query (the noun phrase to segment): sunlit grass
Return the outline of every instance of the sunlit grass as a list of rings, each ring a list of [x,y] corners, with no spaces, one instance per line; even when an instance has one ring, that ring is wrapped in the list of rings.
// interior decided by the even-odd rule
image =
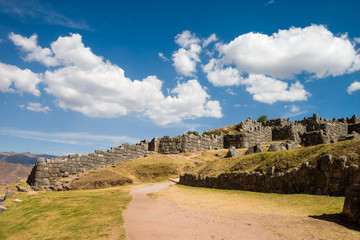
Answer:
[[[122,213],[126,206],[131,201],[131,196],[121,187],[98,190],[78,191],[56,192],[42,192],[37,194],[15,193],[6,203],[7,211],[0,213],[0,239],[105,239],[115,234],[117,239],[125,239],[125,232],[122,226],[123,222]],[[20,203],[12,203],[15,197],[24,200]]]

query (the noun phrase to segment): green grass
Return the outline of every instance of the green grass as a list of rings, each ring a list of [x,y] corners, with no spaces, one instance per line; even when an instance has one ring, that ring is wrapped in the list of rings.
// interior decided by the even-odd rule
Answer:
[[[102,239],[106,239],[110,236],[114,235],[119,239],[125,239],[125,232],[122,226],[123,222],[122,213],[126,206],[132,198],[126,190],[118,187],[99,190],[78,191],[56,192],[43,192],[32,195],[16,193],[8,200],[4,203],[9,210],[0,213],[0,239]],[[15,197],[24,200],[20,203],[12,203]]]
[[[267,152],[252,154],[236,158],[209,158],[210,160],[201,162],[189,172],[209,176],[216,176],[221,173],[228,172],[235,172],[254,171],[254,170],[266,172],[267,168],[271,166],[276,166],[279,170],[284,171],[300,167],[302,163],[306,161],[315,164],[317,160],[321,159],[322,156],[329,153],[335,157],[342,156],[347,156],[347,164],[355,164],[360,165],[360,140],[352,140],[329,144],[325,144],[308,147],[303,147],[293,150],[274,152]]]

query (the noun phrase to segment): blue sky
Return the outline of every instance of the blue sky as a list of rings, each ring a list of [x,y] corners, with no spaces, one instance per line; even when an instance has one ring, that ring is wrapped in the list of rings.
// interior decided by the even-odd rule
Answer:
[[[264,114],[271,118],[289,118],[296,120],[316,113],[328,119],[360,115],[360,54],[359,1],[283,1],[279,0],[203,1],[42,1],[0,0],[0,151],[11,151],[56,154],[88,153],[98,149],[106,149],[127,142],[134,143],[140,140],[167,135],[175,136],[190,130],[203,131],[237,123],[250,116],[254,119]]]

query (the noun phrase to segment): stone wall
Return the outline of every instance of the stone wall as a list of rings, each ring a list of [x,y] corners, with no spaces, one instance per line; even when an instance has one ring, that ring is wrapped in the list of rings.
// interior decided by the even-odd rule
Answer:
[[[147,141],[142,141],[141,143],[133,145],[126,143],[118,147],[114,147],[106,151],[95,150],[95,153],[85,154],[74,154],[70,155],[66,158],[47,159],[41,158],[38,159],[33,168],[31,173],[28,178],[27,183],[32,186],[46,186],[51,185],[54,180],[64,177],[68,177],[71,175],[91,169],[95,169],[100,168],[112,163],[146,156],[149,154]]]
[[[337,139],[341,136],[346,136],[348,133],[348,125],[347,123],[337,122],[327,122],[320,124],[320,129],[329,134],[333,139]]]
[[[272,139],[273,141],[286,140],[292,140],[299,143],[300,141],[299,135],[301,135],[306,132],[306,126],[305,126],[301,124],[295,124],[291,123],[291,124],[283,126],[273,126],[272,131]]]
[[[224,143],[223,148],[229,148],[230,146],[234,146],[237,148],[246,148],[255,144],[260,143],[262,144],[266,142],[272,141],[272,128],[267,126],[263,127],[264,126],[257,126],[257,127],[253,129],[249,132],[235,135],[225,135],[224,138]]]
[[[345,219],[358,225],[360,225],[360,169],[357,169],[357,170],[354,176],[354,181],[346,191],[346,195],[343,208],[343,212],[342,213],[345,217]]]
[[[305,133],[301,135],[301,144],[306,147],[321,144],[327,144],[331,142],[331,138],[330,135],[325,133],[321,130],[320,131],[316,131]]]
[[[218,136],[214,136],[187,134],[182,134],[184,135],[171,138],[168,135],[160,139],[159,142],[158,152],[162,154],[174,154],[191,152],[196,151],[202,151],[216,149],[222,149],[224,145],[224,139],[222,135]]]
[[[292,140],[305,146],[310,146],[318,144],[327,143],[359,137],[358,135],[351,136],[347,133],[354,131],[360,133],[360,119],[355,115],[351,118],[336,119],[330,120],[319,118],[316,113],[312,117],[306,118],[300,121],[291,122],[290,119],[274,119],[259,123],[248,118],[235,126],[239,133],[235,135],[224,135],[215,136],[187,134],[175,137],[166,136],[162,138],[155,138],[149,143],[147,140],[135,145],[124,144],[120,147],[112,148],[107,151],[103,151],[97,150],[93,153],[86,155],[71,155],[67,158],[59,159],[44,159],[40,158],[35,165],[29,178],[28,182],[32,185],[40,186],[47,185],[57,178],[66,176],[90,169],[102,167],[114,162],[122,161],[146,156],[150,151],[163,154],[173,154],[227,148],[234,146],[237,148],[245,148],[275,140]]]
[[[314,114],[313,117],[304,118],[304,119],[299,121],[295,121],[295,123],[300,124],[306,126],[306,132],[310,132],[323,130],[325,132],[330,135],[333,139],[337,139],[341,136],[346,136],[348,133],[348,121],[356,121],[356,116],[355,114],[353,118],[343,119],[338,119],[328,120],[320,118],[319,118],[317,114]]]
[[[317,162],[316,166],[311,166],[305,161],[300,168],[291,171],[275,173],[275,167],[270,167],[266,174],[262,174],[258,172],[248,173],[250,172],[238,173],[225,173],[221,174],[217,177],[206,177],[189,174],[185,174],[180,176],[179,184],[190,186],[222,189],[243,190],[260,192],[287,193],[300,193],[326,195],[339,196],[344,196],[346,188],[352,184],[354,180],[354,175],[359,166],[356,165],[346,166],[346,157],[339,157],[333,160],[331,155],[325,155]]]
[[[348,129],[348,133],[351,134],[353,132],[359,133],[360,135],[360,123],[356,124],[350,124]]]

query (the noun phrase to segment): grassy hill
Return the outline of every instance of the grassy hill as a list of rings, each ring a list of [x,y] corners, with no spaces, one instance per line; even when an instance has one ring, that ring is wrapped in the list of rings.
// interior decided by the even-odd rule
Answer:
[[[266,170],[268,166],[275,165],[282,170],[292,169],[300,166],[304,160],[314,164],[324,154],[331,154],[337,156],[344,155],[348,157],[348,164],[360,164],[360,140],[352,140],[332,144],[320,145],[287,151],[275,152],[267,152],[248,155],[237,158],[224,158],[215,156],[219,152],[226,153],[227,149],[172,155],[153,154],[145,158],[134,159],[130,161],[116,163],[100,169],[88,171],[65,181],[69,181],[73,189],[81,189],[74,191],[50,192],[32,192],[24,193],[16,192],[4,203],[8,210],[0,214],[0,239],[125,239],[125,233],[123,225],[122,213],[132,198],[128,191],[130,187],[129,182],[138,183],[161,181],[178,176],[182,173],[187,172],[214,176],[223,172],[259,171]],[[229,198],[229,194],[234,198],[233,202],[239,201],[239,195],[248,194],[248,202],[260,202],[267,200],[266,207],[278,202],[280,198],[286,202],[291,201],[299,204],[299,208],[291,204],[291,209],[298,208],[300,212],[305,198],[309,198],[312,207],[311,211],[319,214],[330,213],[340,213],[344,197],[331,199],[337,203],[329,202],[329,196],[291,195],[283,195],[259,193],[244,193],[240,191],[229,192],[229,191],[196,189],[185,187],[180,189],[176,196],[184,196],[186,190],[186,201],[205,191],[207,198],[212,199],[219,196],[224,201]],[[0,193],[5,194],[6,188],[15,189],[15,185],[0,186]],[[13,203],[14,198],[24,200],[20,203]],[[329,206],[335,209],[329,212]],[[240,153],[246,150],[240,148]],[[320,197],[324,202],[318,201]],[[24,181],[20,184],[25,185]],[[114,186],[123,184],[123,186]]]
[[[221,173],[230,172],[236,172],[253,171],[266,172],[267,168],[275,165],[278,171],[283,171],[290,170],[294,168],[299,168],[303,162],[307,161],[311,164],[315,164],[324,154],[330,154],[335,157],[342,156],[347,156],[347,165],[354,164],[360,165],[360,140],[351,140],[336,143],[319,145],[307,147],[301,147],[293,150],[274,152],[269,152],[257,153],[235,158],[214,158],[203,161],[206,157],[206,155],[214,155],[220,150],[214,151],[207,151],[204,157],[199,158],[199,162],[195,168],[191,169],[190,173],[193,173],[210,176],[216,176]],[[246,149],[240,149],[239,152],[244,152]]]
[[[347,165],[354,164],[360,165],[360,140],[351,140],[330,144],[325,144],[308,147],[301,147],[293,150],[274,152],[269,152],[257,153],[234,158],[225,158],[216,156],[217,152],[222,152],[224,157],[227,151],[226,149],[171,155],[153,154],[144,158],[135,159],[128,161],[115,163],[105,168],[89,171],[79,175],[72,180],[70,185],[74,189],[88,189],[108,187],[119,185],[131,182],[138,183],[163,181],[171,178],[176,177],[185,172],[210,176],[216,176],[221,173],[252,171],[266,172],[267,168],[271,166],[276,166],[277,171],[285,171],[300,167],[302,163],[306,161],[314,165],[324,154],[330,154],[335,157],[342,156],[346,156],[348,160]],[[246,149],[238,149],[239,152],[245,153]]]
[[[6,163],[0,162],[0,185],[4,185],[12,183],[14,183],[18,180],[19,176],[22,180],[23,179],[27,178],[31,171],[31,168],[21,164]]]
[[[36,162],[37,158],[41,157],[48,158],[55,158],[59,157],[59,156],[44,154],[21,153],[9,152],[0,152],[0,162],[13,163],[25,165],[29,167],[31,167]]]

